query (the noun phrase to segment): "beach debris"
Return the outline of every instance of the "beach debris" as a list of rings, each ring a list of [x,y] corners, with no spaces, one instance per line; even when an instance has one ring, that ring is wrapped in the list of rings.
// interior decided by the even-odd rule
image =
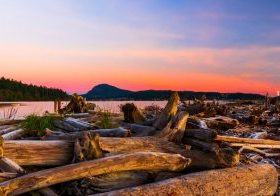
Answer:
[[[277,189],[278,181],[278,177],[276,169],[272,165],[266,164],[259,165],[253,165],[230,168],[211,171],[205,171],[181,176],[159,182],[136,187],[119,190],[101,194],[98,196],[115,196],[138,195],[149,195],[153,196],[160,195],[249,195],[253,193],[256,195],[274,195]]]
[[[92,160],[54,168],[31,173],[0,183],[0,195],[17,195],[25,193],[30,191],[39,189],[44,188],[49,186],[67,181],[75,180],[104,174],[112,172],[116,172],[136,170],[157,171],[181,171],[185,169],[190,163],[190,159],[184,158],[183,156],[175,154],[160,153],[150,152],[138,152],[138,153],[118,155]]]
[[[76,113],[84,113],[89,111],[90,110],[94,110],[96,106],[94,103],[90,103],[86,102],[86,99],[81,96],[77,95],[78,94],[73,94],[73,95],[70,100],[70,101],[65,107],[60,110],[59,109],[59,113],[63,114]]]
[[[138,123],[140,124],[144,122],[145,120],[145,118],[140,110],[132,103],[127,103],[121,106],[120,107],[121,111],[123,112],[124,118],[124,122],[131,123]]]
[[[152,126],[159,130],[161,130],[165,128],[172,118],[173,117],[176,115],[178,108],[178,106],[180,102],[180,98],[178,93],[176,92],[174,92],[169,99],[167,104],[164,109],[163,109],[161,113]]]
[[[101,112],[95,111],[88,107],[85,99],[75,95],[67,106],[63,109],[63,115],[56,114],[53,123],[35,127],[44,127],[43,134],[26,134],[32,132],[37,133],[38,129],[27,132],[27,127],[22,126],[27,120],[22,121],[10,120],[0,121],[0,134],[3,138],[0,142],[0,195],[16,195],[30,192],[42,195],[125,195],[135,194],[162,195],[171,194],[186,195],[199,194],[203,195],[212,194],[233,194],[244,195],[252,193],[261,195],[266,194],[273,195],[276,191],[278,182],[276,168],[280,170],[280,115],[276,101],[269,98],[269,103],[248,100],[228,103],[208,100],[204,97],[191,101],[180,101],[179,93],[173,92],[164,109],[151,107],[144,110],[138,108],[132,103],[125,104],[120,107],[123,114],[113,114],[106,111],[114,120],[114,126],[104,128],[101,122],[103,117]]]

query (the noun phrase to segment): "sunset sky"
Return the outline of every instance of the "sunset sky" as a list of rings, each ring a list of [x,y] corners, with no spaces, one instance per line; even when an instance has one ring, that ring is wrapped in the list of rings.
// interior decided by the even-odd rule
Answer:
[[[163,89],[205,91],[269,93],[274,96],[280,88],[280,1],[275,0],[137,0],[25,0],[0,0],[0,76],[16,79],[28,83],[60,88],[70,93],[76,92],[81,93],[88,92],[95,84],[106,83],[130,90]]]

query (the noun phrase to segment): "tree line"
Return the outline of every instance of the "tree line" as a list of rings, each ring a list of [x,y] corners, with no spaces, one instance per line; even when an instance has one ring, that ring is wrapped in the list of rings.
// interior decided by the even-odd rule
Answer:
[[[66,100],[70,97],[69,96],[66,92],[60,89],[52,88],[48,88],[44,86],[37,86],[35,85],[22,83],[21,81],[16,81],[12,79],[8,79],[3,77],[1,78],[0,79],[0,101],[49,101],[58,99],[62,100]]]

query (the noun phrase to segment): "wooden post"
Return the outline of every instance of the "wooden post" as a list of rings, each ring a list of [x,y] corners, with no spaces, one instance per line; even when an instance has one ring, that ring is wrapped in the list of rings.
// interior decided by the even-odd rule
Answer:
[[[58,104],[57,100],[54,100],[54,113],[57,113],[57,104]]]
[[[61,100],[58,100],[57,105],[57,111],[58,113],[61,109]]]

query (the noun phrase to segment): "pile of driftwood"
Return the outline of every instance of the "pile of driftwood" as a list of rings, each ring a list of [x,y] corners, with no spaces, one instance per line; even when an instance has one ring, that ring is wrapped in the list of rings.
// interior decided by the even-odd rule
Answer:
[[[219,116],[213,117],[207,122],[203,121],[198,117],[202,111],[208,111],[211,106],[203,105],[202,109],[197,112],[192,109],[193,105],[181,104],[178,94],[174,92],[166,106],[155,119],[147,119],[139,109],[133,104],[123,105],[124,121],[121,127],[112,129],[100,129],[93,124],[81,120],[81,115],[72,115],[54,122],[55,130],[46,130],[46,134],[42,137],[32,138],[25,137],[25,131],[16,127],[17,121],[0,121],[0,133],[2,137],[0,148],[1,155],[0,164],[0,195],[18,195],[26,193],[33,195],[170,195],[272,195],[276,192],[278,185],[278,175],[275,167],[269,164],[240,164],[241,154],[244,150],[255,150],[261,148],[280,147],[280,142],[275,140],[241,138],[219,134],[214,128],[220,127],[219,122],[224,127],[229,125],[234,127],[238,126],[238,121]],[[190,117],[190,110],[194,111]]]

